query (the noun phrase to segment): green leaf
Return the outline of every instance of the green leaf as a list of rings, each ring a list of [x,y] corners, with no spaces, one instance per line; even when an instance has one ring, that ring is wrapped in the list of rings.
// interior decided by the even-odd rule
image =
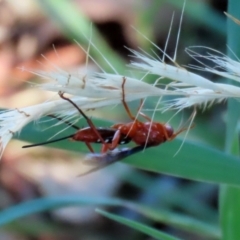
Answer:
[[[180,152],[174,157],[175,152],[177,151],[181,143],[180,139],[176,139],[170,143],[165,143],[160,146],[151,148],[128,159],[126,162],[132,165],[143,169],[161,173],[163,173],[194,180],[200,181],[220,183],[226,183],[240,186],[240,162],[238,158],[212,148],[193,143],[186,141]]]
[[[240,213],[240,189],[238,188],[226,185],[223,185],[221,188],[219,202],[220,200],[220,220],[222,231],[222,239],[231,240],[240,239]],[[225,150],[235,155],[239,155],[239,134],[236,130],[240,115],[240,106],[239,102],[231,98],[228,102],[228,106],[226,126],[227,125]],[[229,48],[228,51],[228,56],[235,59],[240,56],[240,50],[239,46],[240,36],[240,26],[238,25],[230,19],[228,19],[227,24],[227,44]],[[240,2],[237,0],[228,0],[228,14],[232,15],[236,18],[240,19]],[[239,163],[240,161],[239,157],[238,159]]]
[[[220,219],[222,230],[223,237],[222,239],[230,240],[230,239],[234,240],[240,238],[240,230],[239,232],[240,220],[239,214],[240,210],[240,192],[238,188],[237,189],[226,185],[221,187],[220,198]]]
[[[118,199],[104,198],[97,197],[97,198],[78,196],[74,195],[76,196],[68,196],[50,197],[42,198],[35,200],[28,201],[17,205],[6,209],[1,211],[0,214],[0,225],[3,225],[13,221],[19,218],[35,213],[52,209],[54,209],[68,206],[79,205],[83,206],[88,205],[101,205],[120,206],[124,206],[125,202],[121,200]]]
[[[122,217],[107,212],[99,209],[97,209],[96,212],[110,219],[118,222],[128,226],[139,231],[148,235],[156,239],[165,240],[179,240],[181,239],[172,236],[161,231],[157,230],[153,228],[138,222]]]
[[[238,158],[229,154],[223,152],[209,147],[187,141],[185,141],[184,146],[176,156],[174,156],[181,144],[181,140],[175,139],[174,141],[165,143],[159,146],[153,147],[128,158],[125,162],[139,168],[159,173],[163,173],[188,179],[207,182],[218,183],[224,183],[237,186],[240,186],[240,162]],[[62,131],[62,126],[51,128],[46,131],[42,132],[37,129],[36,124],[31,123],[21,131],[19,138],[26,141],[39,142],[52,136],[57,132]],[[50,145],[63,149],[81,152],[88,152],[85,144],[78,142],[71,142],[66,140]],[[64,132],[64,137],[75,132],[69,129]],[[93,120],[97,126],[104,126],[103,122]],[[50,126],[49,122],[46,122],[41,125],[45,128]]]
[[[207,223],[182,214],[175,213],[170,211],[163,210],[159,210],[155,208],[147,207],[142,205],[136,204],[135,204],[131,206],[131,209],[134,210],[148,218],[154,221],[160,222],[170,226],[175,227],[182,230],[200,235],[204,235],[205,237],[212,238],[219,238],[220,236],[220,232],[219,227],[212,223]]]
[[[39,212],[69,206],[74,206],[78,205],[81,206],[92,205],[115,206],[121,206],[130,209],[139,213],[152,220],[167,224],[175,227],[182,230],[186,230],[189,232],[195,233],[213,238],[218,237],[219,233],[218,227],[211,223],[207,223],[200,221],[194,219],[183,215],[164,210],[157,210],[137,203],[119,199],[113,198],[89,197],[72,195],[74,196],[66,196],[50,197],[42,198],[25,202],[1,211],[0,214],[0,225],[3,225],[18,219],[25,216]]]

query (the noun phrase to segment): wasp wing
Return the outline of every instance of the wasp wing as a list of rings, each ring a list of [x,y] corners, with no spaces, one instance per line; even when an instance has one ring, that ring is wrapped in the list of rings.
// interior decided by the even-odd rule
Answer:
[[[83,176],[95,171],[96,171],[109,165],[116,162],[121,160],[129,156],[139,152],[146,148],[145,146],[135,146],[137,147],[130,148],[116,149],[112,151],[110,151],[106,153],[91,153],[86,155],[84,160],[83,161],[83,166],[84,164],[82,171],[78,176]]]

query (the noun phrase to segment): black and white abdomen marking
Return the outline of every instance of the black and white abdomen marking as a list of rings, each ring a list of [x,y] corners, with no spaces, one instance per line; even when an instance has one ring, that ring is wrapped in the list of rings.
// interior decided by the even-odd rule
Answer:
[[[116,131],[117,131],[116,129],[108,128],[101,128],[99,127],[95,129],[97,129],[97,130],[104,140],[105,143],[107,143],[111,144],[115,135]],[[121,133],[118,144],[122,145],[125,144],[129,143],[132,139],[124,134]],[[98,140],[94,143],[102,143],[100,139],[96,139]]]

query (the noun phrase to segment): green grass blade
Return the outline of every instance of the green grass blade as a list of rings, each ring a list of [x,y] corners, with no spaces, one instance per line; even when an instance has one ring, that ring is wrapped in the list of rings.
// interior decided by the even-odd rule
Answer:
[[[145,216],[146,217],[151,220],[163,223],[167,225],[175,227],[182,230],[207,237],[216,239],[220,237],[220,232],[219,227],[215,224],[213,223],[200,221],[194,218],[180,214],[179,214],[164,210],[159,210],[148,207],[142,206],[143,205],[133,204],[135,205],[130,205],[130,208]]]
[[[215,224],[211,223],[205,223],[180,214],[176,214],[172,212],[168,211],[162,211],[151,208],[137,203],[114,198],[89,197],[85,196],[79,196],[75,195],[73,196],[66,196],[50,197],[42,198],[25,202],[1,211],[0,214],[0,225],[4,225],[18,219],[28,215],[43,211],[69,206],[82,206],[91,205],[114,206],[121,206],[135,211],[151,220],[167,224],[182,230],[186,230],[190,232],[195,233],[213,238],[218,237],[219,231]]]
[[[220,220],[222,232],[222,239],[231,240],[240,239],[240,232],[239,228],[240,224],[240,218],[239,214],[240,210],[240,192],[238,188],[231,187],[226,185],[221,187],[220,198]]]
[[[132,165],[143,169],[172,175],[194,180],[200,181],[220,183],[226,183],[240,186],[240,163],[237,157],[235,157],[214,149],[189,142],[185,142],[184,146],[178,154],[174,158],[173,156],[181,143],[181,141],[176,139],[173,142],[164,144],[158,147],[151,148],[144,153],[140,153],[126,160],[126,162]]]
[[[185,141],[184,145],[180,152],[174,157],[174,155],[178,149],[182,141],[176,138],[174,141],[165,143],[159,146],[148,149],[144,152],[140,152],[134,156],[129,157],[125,162],[139,168],[160,173],[168,174],[192,180],[216,183],[224,183],[237,186],[240,186],[240,160],[236,157],[218,150],[198,144]],[[19,138],[26,141],[39,142],[49,138],[62,129],[61,126],[51,128],[44,132],[40,132],[35,125],[32,123],[22,130]],[[63,149],[81,152],[87,152],[85,144],[79,142],[75,143],[66,140],[50,145]],[[69,135],[75,131],[69,130],[64,132],[64,136]],[[104,124],[94,120],[98,126],[104,126]],[[47,127],[49,123],[47,123],[42,127]],[[24,148],[23,151],[27,151]]]
[[[174,227],[183,230],[200,235],[206,236],[210,238],[219,238],[219,232],[218,228],[215,224],[211,223],[207,223],[179,214],[174,213],[170,211],[153,209],[149,207],[133,202],[118,199],[114,198],[106,198],[79,196],[70,196],[48,197],[30,201],[23,203],[17,205],[4,210],[0,212],[0,225],[4,225],[25,216],[39,212],[69,206],[73,206],[77,205],[82,206],[91,205],[114,206],[121,206],[135,211],[151,220],[163,223]]]
[[[144,224],[122,217],[107,212],[99,209],[95,210],[100,214],[110,219],[118,222],[125,225],[137,230],[147,235],[156,239],[165,240],[179,240],[181,239],[172,236],[161,231],[155,229]]]
[[[70,40],[76,40],[83,45],[88,46],[89,42],[89,38],[91,29],[92,29],[92,38],[90,39],[97,41],[97,47],[101,53],[103,53],[106,59],[111,63],[115,63],[114,66],[117,71],[124,73],[125,65],[124,61],[106,44],[106,42],[98,32],[88,19],[81,12],[80,8],[76,6],[73,1],[61,0],[56,1],[54,0],[39,0],[38,3],[48,15]],[[104,61],[97,50],[92,46],[90,50],[90,55],[100,64],[107,71],[112,71],[108,64]]]
[[[240,189],[231,186],[225,185],[221,187],[220,198],[220,220],[222,231],[222,239],[231,240],[240,239],[240,213]],[[228,102],[227,120],[226,125],[227,125],[226,140],[226,151],[239,156],[239,137],[238,132],[236,135],[237,124],[239,120],[240,116],[240,104],[236,100],[230,99]],[[227,26],[228,24],[228,30],[227,43],[229,47],[228,52],[229,57],[235,58],[234,54],[240,58],[240,50],[239,46],[240,38],[240,26],[233,22],[232,20],[228,19]],[[239,13],[240,6],[240,2],[237,0],[228,0],[228,13],[239,19],[240,19],[240,11]],[[240,162],[239,158],[238,161]]]

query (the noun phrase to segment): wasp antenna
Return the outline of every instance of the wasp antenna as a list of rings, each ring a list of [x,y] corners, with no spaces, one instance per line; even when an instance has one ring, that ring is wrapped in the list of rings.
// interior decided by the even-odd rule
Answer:
[[[64,96],[64,92],[59,91],[59,93],[58,93],[61,98],[67,101],[72,104],[85,119],[87,122],[89,126],[94,132],[97,137],[101,140],[102,144],[105,144],[105,141],[104,140],[97,130],[91,119],[78,107],[76,103],[74,103],[71,99]]]
[[[68,121],[63,119],[63,118],[53,115],[50,114],[48,115],[47,116],[58,120],[64,123],[70,127],[71,127],[77,130],[81,130],[80,129],[77,125],[75,125]]]
[[[22,146],[22,148],[27,148],[39,146],[45,145],[56,142],[70,138],[74,136],[76,134],[72,134],[72,135],[67,136],[57,139],[44,142],[34,144]]]

